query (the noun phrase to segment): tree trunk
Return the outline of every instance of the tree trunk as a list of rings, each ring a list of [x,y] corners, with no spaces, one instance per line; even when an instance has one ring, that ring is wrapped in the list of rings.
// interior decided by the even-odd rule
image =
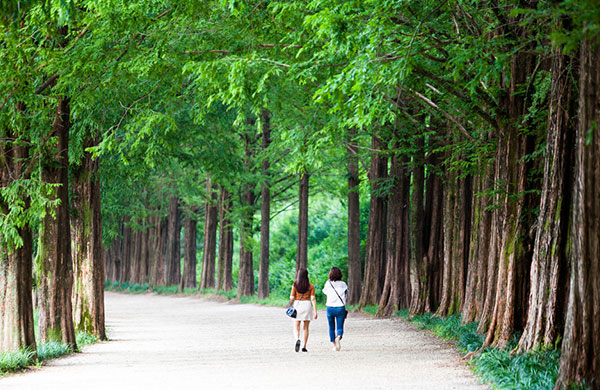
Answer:
[[[270,195],[269,172],[270,165],[269,160],[266,154],[271,141],[270,138],[270,114],[267,110],[263,110],[262,115],[262,147],[264,155],[262,162],[262,168],[263,182],[261,192],[261,230],[260,253],[259,273],[257,295],[260,300],[269,297],[269,267],[270,227],[270,205],[271,199]]]
[[[468,248],[468,239],[470,232],[470,222],[471,192],[470,178],[458,179],[456,172],[449,172],[444,208],[444,258],[442,292],[442,298],[436,314],[441,317],[455,314],[462,310],[462,305],[464,301]]]
[[[510,86],[507,96],[502,101],[509,125],[502,128],[502,134],[499,138],[496,163],[500,165],[495,183],[503,183],[501,191],[504,195],[497,204],[504,205],[498,212],[503,223],[499,230],[491,232],[498,234],[496,245],[500,248],[500,255],[496,259],[496,263],[489,266],[498,269],[497,279],[492,281],[496,286],[494,305],[484,346],[491,345],[503,348],[510,340],[515,331],[523,327],[527,306],[529,272],[533,241],[529,235],[533,221],[527,210],[533,210],[535,200],[529,180],[530,166],[523,157],[533,151],[532,136],[524,134],[516,124],[522,123],[527,103],[524,96],[519,92],[526,83],[535,66],[535,58],[530,54],[518,53],[512,58]]]
[[[190,213],[186,216],[184,224],[184,259],[182,279],[181,290],[188,288],[197,288],[196,268],[197,262],[196,258],[197,254],[196,238],[197,240],[197,224],[195,212],[199,211],[197,207],[192,207]]]
[[[168,218],[157,216],[156,219],[156,230],[154,244],[154,249],[152,254],[153,260],[153,268],[152,273],[153,275],[151,284],[154,286],[161,286],[166,285],[166,271],[167,267],[166,256],[168,237]]]
[[[169,201],[168,222],[168,236],[166,254],[166,285],[179,285],[181,275],[180,252],[180,214],[178,208],[179,201],[176,196],[172,196]]]
[[[14,352],[25,348],[33,352],[33,358],[37,359],[36,344],[34,333],[32,290],[32,260],[33,242],[31,230],[26,225],[17,229],[17,235],[22,241],[22,245],[18,249],[8,243],[2,242],[0,246],[0,306],[0,352]],[[7,188],[13,180],[27,179],[30,177],[23,177],[24,163],[28,158],[28,150],[25,146],[13,144],[15,136],[8,132],[0,145],[0,187]],[[0,196],[0,213],[6,215],[8,206],[4,199]],[[29,207],[29,198],[23,198],[25,210]],[[24,105],[18,103],[16,108],[20,111],[24,111]]]
[[[441,178],[433,172],[430,172],[427,181],[427,188],[426,193],[427,199],[425,212],[426,216],[425,221],[429,229],[424,230],[424,238],[427,238],[424,248],[426,248],[426,256],[425,260],[427,280],[428,301],[426,305],[432,310],[439,306],[441,298],[442,282],[442,275],[444,270],[443,257],[444,253],[443,248],[444,243],[443,232],[443,204],[444,192]],[[406,272],[407,278],[405,282],[408,288],[410,285],[409,272]],[[405,295],[410,299],[410,290],[408,290]],[[408,254],[406,258],[406,263],[410,262]],[[436,160],[431,162],[435,164]],[[406,224],[408,227],[408,218]],[[408,238],[408,231],[406,234]]]
[[[233,246],[233,235],[231,223],[229,217],[229,213],[231,209],[231,201],[229,192],[222,187],[221,190],[219,205],[219,246],[218,261],[217,284],[217,290],[229,291],[233,288],[232,268]]]
[[[54,197],[61,201],[54,211],[48,210],[41,224],[36,268],[40,270],[38,295],[39,303],[39,324],[41,339],[45,341],[62,341],[76,349],[75,331],[73,324],[72,296],[73,280],[73,268],[71,254],[70,214],[69,210],[68,153],[70,120],[69,99],[60,97],[53,125],[53,132],[58,137],[57,149],[47,155],[48,161],[43,164],[42,171],[42,178],[46,183],[59,184]]]
[[[413,157],[412,188],[412,192],[410,208],[410,225],[409,229],[410,249],[410,265],[411,297],[410,310],[411,314],[419,314],[430,310],[429,303],[429,296],[427,274],[427,267],[423,244],[424,232],[424,145],[423,139],[419,137],[415,141],[415,146],[418,150]]]
[[[98,159],[93,159],[91,153],[85,152],[81,166],[74,170],[73,174],[72,203],[73,209],[71,221],[73,244],[74,289],[73,294],[74,323],[77,330],[96,335],[100,339],[106,339],[104,319],[104,265],[103,258],[100,186],[98,174],[99,163]],[[94,146],[97,142],[90,140],[84,145],[88,147]]]
[[[378,315],[385,316],[392,315],[402,308],[401,303],[405,304],[408,300],[404,294],[403,283],[407,282],[406,277],[408,276],[403,266],[409,259],[404,256],[408,253],[407,229],[407,219],[408,215],[405,211],[408,207],[408,190],[409,183],[406,179],[406,163],[396,154],[392,157],[390,173],[390,178],[394,181],[388,198],[387,249],[386,253],[387,257],[385,278],[381,298],[379,302]]]
[[[579,99],[578,124],[575,139],[575,176],[569,252],[568,259],[571,268],[569,280],[569,293],[559,373],[555,389],[561,389],[573,384],[584,384],[594,390],[600,389],[600,203],[600,129],[598,125],[600,121],[600,47],[598,38],[591,41],[585,38],[580,49]]]
[[[482,173],[475,177],[473,184],[473,194],[481,194],[473,197],[472,204],[473,215],[472,219],[471,242],[469,246],[469,253],[467,279],[467,285],[465,291],[465,298],[462,313],[462,320],[463,324],[474,321],[479,321],[485,300],[487,288],[487,273],[488,255],[490,251],[491,221],[491,217],[492,213],[485,209],[492,204],[489,196],[483,194],[491,185],[489,177],[491,170],[489,167],[484,167]]]
[[[205,207],[204,243],[203,248],[203,263],[202,270],[201,289],[214,288],[215,286],[215,267],[216,245],[216,240],[218,216],[218,204],[217,193],[213,188],[210,177],[207,176],[206,190],[207,192],[207,199]]]
[[[356,135],[356,128],[351,128],[348,133],[348,280],[349,295],[348,298],[348,304],[357,304],[359,300],[361,291],[361,280],[362,276],[361,267],[361,259],[360,246],[361,242],[360,233],[360,226],[359,175],[357,153],[354,138]]]
[[[123,237],[121,253],[121,263],[120,267],[121,269],[119,281],[124,282],[129,280],[131,259],[132,234],[132,230],[129,225],[130,217],[126,216],[124,220],[123,233]]]
[[[253,254],[253,225],[255,201],[254,184],[248,183],[243,186],[242,201],[241,223],[240,230],[240,247],[238,285],[238,297],[252,295],[254,291]],[[245,154],[244,165],[248,173],[252,173],[251,162],[254,156],[252,135],[246,134],[244,136]],[[250,125],[253,122],[249,120]]]
[[[524,331],[520,339],[518,349],[520,353],[545,345],[552,345],[558,336],[562,334],[562,323],[564,316],[565,293],[561,290],[567,285],[567,242],[570,207],[572,200],[572,184],[569,180],[573,163],[576,108],[576,96],[572,79],[570,57],[563,55],[556,49],[554,54],[552,68],[552,83],[550,91],[550,110],[544,162],[544,177],[531,270],[531,280],[527,321]]]
[[[381,153],[377,151],[383,150],[383,144],[374,131],[372,138],[372,144],[374,151],[372,154],[369,171],[369,179],[371,187],[371,194],[369,218],[366,249],[364,276],[360,300],[360,306],[378,303],[381,297],[385,277],[386,241],[387,195],[380,192],[383,182],[387,177],[387,167],[388,159]]]
[[[298,238],[296,260],[296,271],[302,268],[307,268],[308,231],[308,211],[309,189],[309,180],[310,174],[307,172],[302,172],[299,185],[299,207],[298,230]]]

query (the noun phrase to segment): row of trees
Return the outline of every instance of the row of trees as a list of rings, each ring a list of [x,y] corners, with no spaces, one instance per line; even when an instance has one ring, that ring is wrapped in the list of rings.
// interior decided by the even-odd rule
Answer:
[[[59,311],[39,318],[60,318],[64,323],[43,322],[49,331],[70,342],[70,313],[89,312],[92,323],[101,322],[102,237],[107,279],[191,288],[237,289],[238,295],[268,296],[270,260],[270,220],[291,205],[298,208],[296,267],[309,265],[307,246],[309,195],[319,192],[344,200],[348,210],[348,282],[353,303],[378,305],[381,316],[407,307],[411,313],[461,314],[464,322],[477,321],[488,345],[502,347],[520,331],[519,353],[561,343],[562,351],[558,388],[581,382],[598,389],[600,333],[595,322],[600,305],[598,188],[600,54],[598,12],[594,2],[497,2],[267,1],[187,2],[98,0],[93,2],[49,2],[43,6],[25,2],[18,7],[3,6],[2,92],[7,96],[2,107],[2,243],[3,301],[12,303],[2,313],[2,350],[32,345],[31,260],[34,250],[32,231],[37,237],[35,294],[41,314],[46,306]],[[200,280],[196,280],[196,231],[202,232]],[[361,241],[361,202],[369,208],[365,240]],[[89,303],[84,309],[67,307],[82,291]]]

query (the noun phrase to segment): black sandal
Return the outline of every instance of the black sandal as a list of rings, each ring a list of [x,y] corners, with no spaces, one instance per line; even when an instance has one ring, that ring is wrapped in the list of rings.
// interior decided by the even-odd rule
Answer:
[[[306,348],[302,348],[302,352],[308,352]]]
[[[295,352],[299,352],[300,347],[301,343],[300,339],[299,341],[298,339],[295,345]]]

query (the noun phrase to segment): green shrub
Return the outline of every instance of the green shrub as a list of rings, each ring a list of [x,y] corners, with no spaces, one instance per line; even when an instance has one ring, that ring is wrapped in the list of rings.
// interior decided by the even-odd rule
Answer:
[[[98,342],[98,338],[94,335],[84,332],[77,332],[76,336],[76,340],[78,347],[80,347]]]
[[[45,360],[55,358],[73,352],[70,346],[61,342],[53,341],[48,342],[37,346],[38,360],[42,361]]]
[[[14,352],[4,352],[0,353],[0,376],[7,373],[25,369],[33,362],[33,358],[34,354],[32,350],[25,350],[27,349]]]

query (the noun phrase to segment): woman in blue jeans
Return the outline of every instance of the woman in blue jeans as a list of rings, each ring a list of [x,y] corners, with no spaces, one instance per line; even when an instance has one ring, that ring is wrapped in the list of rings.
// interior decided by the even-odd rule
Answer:
[[[329,273],[329,279],[326,283],[322,291],[327,296],[327,300],[326,304],[327,308],[327,315],[329,326],[329,330],[330,340],[333,345],[333,350],[339,351],[341,347],[341,341],[343,334],[343,328],[346,315],[345,305],[347,300],[348,292],[348,288],[345,282],[342,281],[342,274],[340,269],[336,267],[332,267]],[[337,323],[337,333],[336,330],[336,321]]]

